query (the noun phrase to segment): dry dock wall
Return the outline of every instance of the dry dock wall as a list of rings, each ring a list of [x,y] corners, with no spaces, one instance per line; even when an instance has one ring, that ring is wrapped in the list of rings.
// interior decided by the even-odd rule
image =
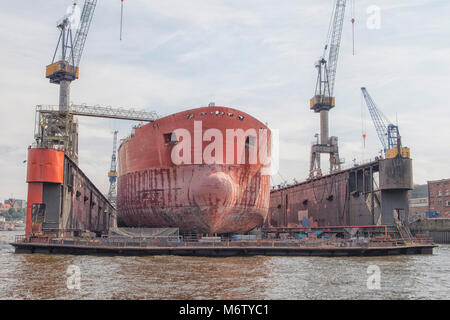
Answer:
[[[434,242],[439,243],[450,243],[450,218],[431,218],[417,221],[410,225],[411,232],[414,234],[423,233],[428,234],[432,238]]]
[[[98,234],[107,233],[112,221],[114,208],[77,165],[61,151],[47,148],[29,148],[27,174],[28,196],[26,234],[53,234],[57,236],[64,236],[79,235],[84,232],[94,232]]]
[[[402,221],[406,222],[409,215],[408,190],[412,189],[412,159],[382,159],[363,165],[283,188],[272,190],[270,200],[269,213],[265,223],[265,227],[308,227],[333,226],[394,225],[396,216]]]

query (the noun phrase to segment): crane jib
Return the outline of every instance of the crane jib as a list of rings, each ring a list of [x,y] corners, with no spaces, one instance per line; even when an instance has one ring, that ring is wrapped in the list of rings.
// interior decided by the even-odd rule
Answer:
[[[334,11],[334,16],[332,26],[331,38],[328,46],[329,50],[328,63],[329,84],[330,88],[330,94],[332,97],[333,93],[338,59],[340,46],[345,15],[346,4],[346,0],[336,0],[336,7]]]
[[[361,88],[361,89],[368,108],[377,133],[379,139],[382,145],[387,158],[393,158],[399,156],[409,158],[410,154],[409,148],[402,148],[401,143],[401,138],[398,126],[391,123],[389,120],[381,111],[376,105],[366,88]]]
[[[75,36],[72,53],[74,62],[76,67],[80,66],[79,65],[86,41],[89,30],[94,13],[97,4],[97,0],[86,0],[84,4],[81,16],[80,22],[80,26]]]

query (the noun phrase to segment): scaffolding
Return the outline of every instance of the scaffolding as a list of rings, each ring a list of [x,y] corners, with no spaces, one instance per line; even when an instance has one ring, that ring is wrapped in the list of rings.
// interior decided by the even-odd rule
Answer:
[[[36,105],[36,116],[35,135],[36,147],[57,149],[63,151],[76,163],[78,163],[78,123],[75,116],[84,116],[135,121],[152,122],[158,118],[156,112],[121,108],[104,107],[100,106],[77,105],[71,104],[67,110],[60,111],[59,106],[45,105]]]

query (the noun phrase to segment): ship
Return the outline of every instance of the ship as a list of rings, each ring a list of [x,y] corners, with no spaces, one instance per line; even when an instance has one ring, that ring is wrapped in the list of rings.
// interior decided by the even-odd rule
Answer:
[[[121,142],[118,150],[117,221],[119,226],[137,228],[179,228],[180,233],[209,234],[221,234],[244,233],[262,226],[267,217],[270,198],[270,168],[271,134],[268,126],[246,113],[236,109],[211,105],[182,111],[133,128],[132,134]]]

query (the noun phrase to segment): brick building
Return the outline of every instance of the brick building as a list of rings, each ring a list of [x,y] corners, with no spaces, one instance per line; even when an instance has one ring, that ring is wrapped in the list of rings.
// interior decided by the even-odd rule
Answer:
[[[445,214],[450,212],[450,179],[441,179],[443,180],[428,181],[428,187],[429,209],[431,211],[437,211],[438,213]]]

